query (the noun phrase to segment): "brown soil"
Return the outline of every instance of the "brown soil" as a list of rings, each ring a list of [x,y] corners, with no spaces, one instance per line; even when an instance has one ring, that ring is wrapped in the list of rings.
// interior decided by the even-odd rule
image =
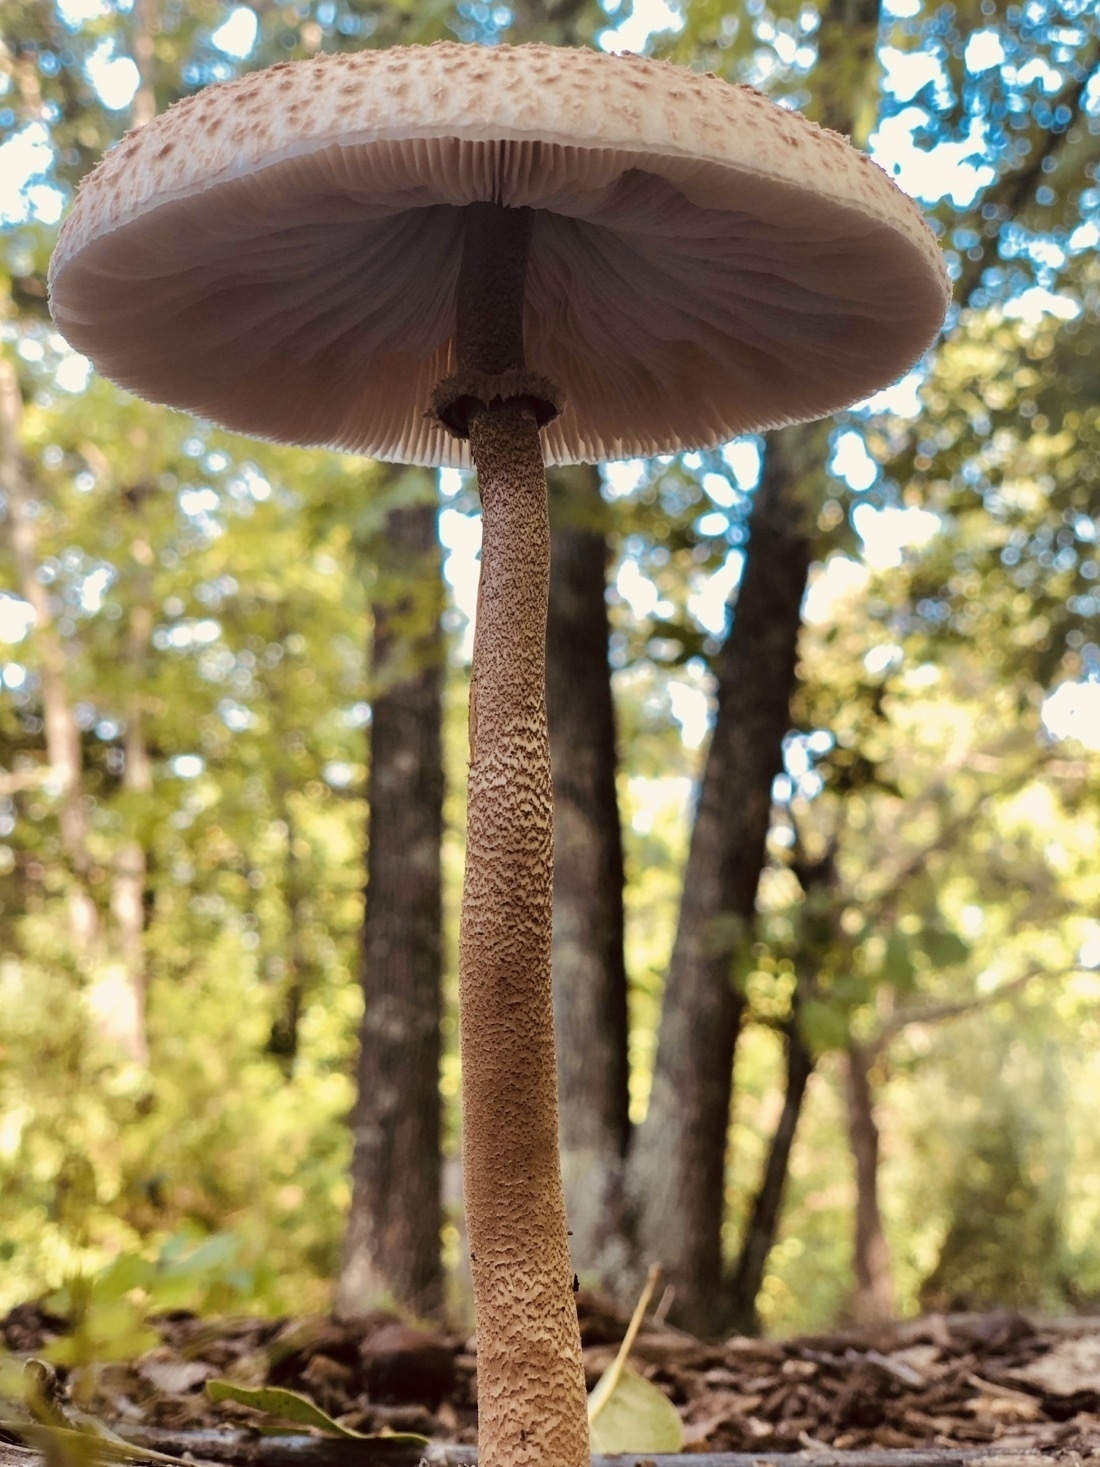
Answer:
[[[977,1455],[991,1448],[1009,1453],[1100,1454],[1100,1318],[1041,1325],[1013,1312],[933,1317],[889,1328],[836,1332],[778,1342],[740,1338],[709,1344],[658,1324],[642,1328],[631,1361],[672,1399],[683,1417],[687,1452],[777,1453],[960,1448]],[[179,1314],[153,1321],[161,1343],[131,1363],[100,1365],[81,1381],[82,1408],[124,1435],[184,1441],[189,1433],[258,1425],[257,1413],[233,1404],[212,1405],[203,1388],[208,1379],[221,1376],[246,1386],[277,1385],[308,1394],[326,1413],[359,1432],[415,1431],[441,1442],[472,1443],[476,1436],[475,1386],[476,1344],[466,1334],[418,1329],[379,1315],[352,1329],[320,1317],[285,1321],[207,1320]],[[612,1358],[626,1326],[623,1317],[583,1292],[578,1300],[590,1387]],[[15,1355],[38,1355],[67,1330],[65,1322],[30,1304],[0,1320],[0,1342]]]

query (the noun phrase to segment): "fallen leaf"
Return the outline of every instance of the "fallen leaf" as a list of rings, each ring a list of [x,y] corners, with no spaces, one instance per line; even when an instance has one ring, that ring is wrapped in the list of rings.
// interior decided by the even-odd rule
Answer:
[[[1038,1386],[1054,1395],[1069,1396],[1085,1391],[1100,1391],[1100,1336],[1066,1338],[1046,1354],[1028,1365],[1005,1373],[1013,1379]]]
[[[590,1407],[590,1444],[593,1453],[679,1453],[683,1443],[683,1426],[678,1412],[672,1402],[654,1385],[628,1367],[622,1367],[611,1390],[596,1403],[599,1384],[591,1396],[595,1407]]]
[[[217,1379],[206,1381],[206,1390],[210,1399],[215,1402],[229,1400],[244,1405],[280,1420],[321,1430],[330,1435],[358,1440],[385,1441],[389,1444],[420,1446],[428,1445],[428,1438],[414,1433],[399,1433],[363,1434],[341,1425],[305,1396],[297,1392],[275,1387],[245,1388],[224,1380]]]

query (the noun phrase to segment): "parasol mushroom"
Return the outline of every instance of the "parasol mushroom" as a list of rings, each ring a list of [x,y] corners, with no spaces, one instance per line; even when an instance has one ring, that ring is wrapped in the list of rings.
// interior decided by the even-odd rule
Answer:
[[[427,465],[476,466],[485,523],[471,698],[468,833],[460,951],[464,1182],[477,1314],[480,1459],[484,1467],[579,1467],[588,1457],[584,1386],[560,1177],[550,988],[551,788],[543,687],[549,541],[544,464],[647,455],[720,444],[739,433],[827,415],[901,376],[937,335],[950,293],[940,253],[916,206],[847,142],[747,89],[651,60],[539,46],[486,48],[449,43],[288,63],[196,94],[124,140],[84,182],[50,266],[52,310],[62,334],[119,385],[250,434]]]

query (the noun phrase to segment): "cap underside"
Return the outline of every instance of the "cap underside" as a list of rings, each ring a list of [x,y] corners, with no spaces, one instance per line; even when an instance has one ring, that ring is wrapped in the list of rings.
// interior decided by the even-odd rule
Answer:
[[[455,368],[452,339],[464,204],[480,198],[535,210],[525,308],[527,366],[561,384],[566,410],[543,434],[548,463],[608,460],[711,446],[744,432],[829,414],[898,378],[928,345],[942,321],[946,289],[925,242],[856,203],[729,163],[626,147],[589,147],[555,138],[500,137],[354,137],[286,147],[259,165],[158,194],[58,258],[51,281],[54,316],[69,341],[118,384],[244,433],[289,442],[326,445],[403,463],[468,465],[468,449],[426,414],[433,387]]]

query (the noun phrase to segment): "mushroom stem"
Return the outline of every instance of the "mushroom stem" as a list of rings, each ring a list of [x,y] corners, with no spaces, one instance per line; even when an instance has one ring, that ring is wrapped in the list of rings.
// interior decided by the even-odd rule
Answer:
[[[483,546],[472,676],[466,862],[460,937],[460,1033],[463,1082],[464,1197],[472,1263],[478,1343],[479,1460],[483,1467],[586,1467],[589,1457],[585,1386],[569,1255],[558,1145],[557,1085],[551,991],[552,796],[545,696],[545,647],[550,542],[542,446],[534,412],[526,403],[497,401],[470,412],[469,436],[483,508]],[[530,218],[521,211],[476,205],[471,208],[459,290],[457,353],[461,369],[494,375],[522,369],[522,296]]]
[[[457,287],[455,348],[458,370],[497,375],[524,368],[523,315],[527,263],[533,220],[532,210],[483,202],[469,204],[465,211],[463,250]]]

